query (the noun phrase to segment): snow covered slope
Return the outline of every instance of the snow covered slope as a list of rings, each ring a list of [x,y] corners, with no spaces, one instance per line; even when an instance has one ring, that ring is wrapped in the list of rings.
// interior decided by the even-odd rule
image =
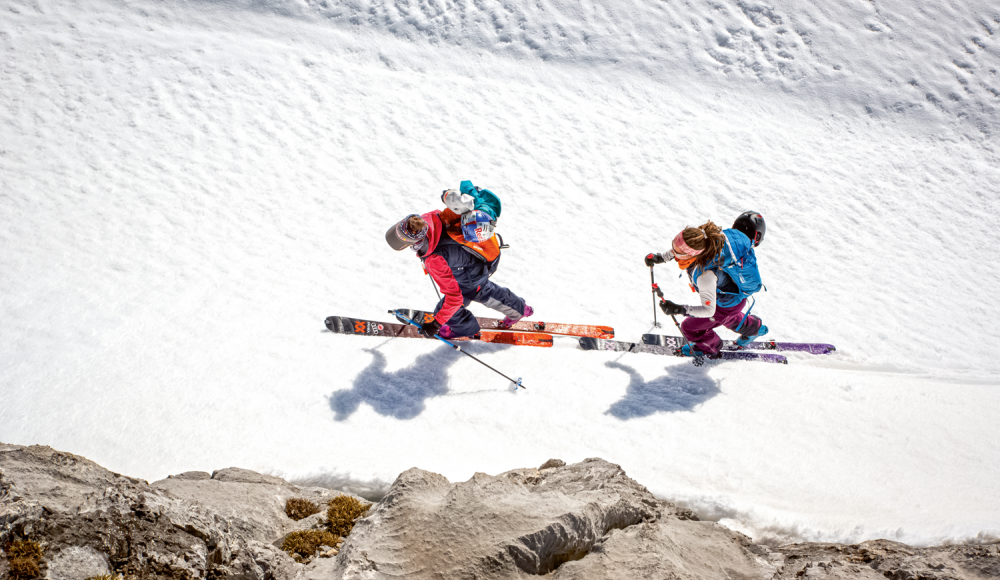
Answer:
[[[386,479],[413,465],[456,479],[559,459],[604,456],[659,493],[758,538],[852,541],[880,537],[918,544],[999,535],[1000,413],[995,247],[999,244],[1000,10],[984,1],[916,8],[901,2],[852,1],[832,7],[803,2],[380,2],[0,0],[0,442],[47,444],[87,456],[114,470],[151,479],[186,470],[239,466],[299,477]],[[724,225],[749,208],[768,218],[768,234],[758,253],[767,288],[754,307],[778,339],[834,342],[840,352],[827,358],[793,354],[787,367],[732,363],[697,370],[682,360],[578,351],[571,339],[546,350],[471,344],[469,351],[524,379],[529,390],[514,394],[485,369],[431,342],[334,336],[321,323],[330,314],[383,318],[392,306],[431,308],[437,298],[413,255],[389,251],[382,238],[387,227],[405,214],[439,207],[439,192],[464,178],[497,192],[505,203],[499,230],[511,245],[494,280],[525,296],[542,320],[612,324],[621,338],[634,340],[653,326],[645,253],[664,249],[678,229],[710,219]],[[676,299],[691,299],[676,269],[660,266],[657,279]]]

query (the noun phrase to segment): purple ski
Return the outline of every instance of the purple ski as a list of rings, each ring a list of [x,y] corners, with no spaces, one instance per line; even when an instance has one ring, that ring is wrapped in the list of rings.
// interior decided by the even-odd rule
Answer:
[[[734,341],[727,340],[723,341],[722,351],[729,352],[766,350],[777,351],[789,351],[806,352],[812,354],[828,354],[836,351],[836,347],[832,344],[818,343],[804,343],[778,342],[771,340],[766,339],[750,343],[747,347],[738,347]],[[642,338],[643,344],[657,346],[661,346],[676,349],[688,343],[686,339],[682,337],[653,334],[644,334]]]
[[[674,356],[683,356],[676,352],[678,348],[672,348],[668,346],[656,345],[592,338],[580,338],[580,348],[584,350],[601,350],[619,352],[643,353]],[[755,361],[771,363],[787,364],[787,358],[781,355],[740,350],[742,351],[720,351],[719,357],[707,360],[734,360]],[[692,362],[697,366],[706,363],[706,357],[691,357]]]

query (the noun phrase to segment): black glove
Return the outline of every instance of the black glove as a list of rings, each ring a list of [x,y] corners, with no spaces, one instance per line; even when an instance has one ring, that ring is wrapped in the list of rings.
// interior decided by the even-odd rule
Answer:
[[[655,264],[661,264],[665,262],[665,261],[661,254],[656,254],[650,253],[645,256],[644,260],[646,267],[651,267]]]
[[[419,331],[428,337],[432,337],[437,334],[440,329],[441,325],[435,318],[421,324]]]
[[[686,315],[687,311],[686,306],[676,304],[671,301],[667,300],[660,300],[660,306],[661,310],[667,315]]]

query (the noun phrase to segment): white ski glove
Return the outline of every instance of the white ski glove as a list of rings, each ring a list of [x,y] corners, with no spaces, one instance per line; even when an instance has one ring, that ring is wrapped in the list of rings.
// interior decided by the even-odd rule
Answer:
[[[442,192],[442,200],[446,206],[458,215],[462,215],[469,211],[473,210],[475,206],[475,198],[469,195],[460,193],[460,191],[455,189],[449,189]]]

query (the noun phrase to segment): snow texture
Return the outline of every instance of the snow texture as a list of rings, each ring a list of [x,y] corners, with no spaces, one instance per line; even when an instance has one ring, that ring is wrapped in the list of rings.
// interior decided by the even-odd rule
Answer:
[[[1000,536],[1000,378],[996,249],[1000,242],[1000,7],[984,0],[918,5],[900,1],[615,0],[395,0],[0,0],[0,441],[65,448],[118,472],[155,480],[172,473],[237,466],[294,478],[378,484],[415,465],[457,481],[545,461],[603,456],[656,493],[762,541],[890,539],[917,545]],[[383,232],[403,215],[440,208],[439,193],[465,179],[496,192],[504,203],[498,230],[510,245],[494,281],[523,295],[541,321],[611,324],[622,340],[653,330],[646,252],[663,250],[678,230],[710,219],[724,226],[748,208],[764,214],[769,231],[757,255],[768,290],[753,308],[779,340],[833,342],[839,351],[830,357],[790,353],[788,366],[733,362],[698,369],[677,358],[582,351],[568,338],[549,349],[470,344],[467,350],[526,383],[516,394],[493,373],[437,342],[332,335],[321,324],[331,314],[386,319],[388,307],[432,308],[437,298],[413,255],[388,249]],[[674,265],[655,270],[669,298],[693,299]]]

